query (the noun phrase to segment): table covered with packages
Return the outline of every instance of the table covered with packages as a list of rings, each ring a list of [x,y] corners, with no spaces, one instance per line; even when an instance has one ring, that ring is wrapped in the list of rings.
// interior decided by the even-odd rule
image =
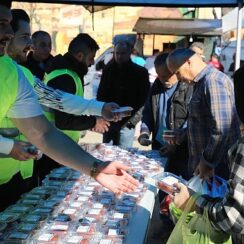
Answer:
[[[157,190],[154,184],[153,176],[163,171],[164,166],[166,162],[166,158],[161,157],[157,151],[139,151],[133,149],[129,151],[121,149],[117,147],[104,144],[83,145],[83,148],[97,158],[104,160],[118,160],[131,167],[131,174],[140,181],[139,187],[132,193],[117,196],[102,186],[91,178],[78,172],[66,167],[61,167],[54,170],[45,178],[41,186],[35,188],[23,195],[16,204],[10,206],[4,211],[0,213],[0,243],[11,243],[52,244],[56,243],[99,244],[142,244],[145,240],[150,219],[154,207],[155,195]]]

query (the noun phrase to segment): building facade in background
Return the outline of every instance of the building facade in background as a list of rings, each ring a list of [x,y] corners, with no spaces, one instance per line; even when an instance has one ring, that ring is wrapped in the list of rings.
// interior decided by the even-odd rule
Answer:
[[[50,33],[53,43],[53,54],[66,52],[69,43],[79,32],[87,32],[98,42],[100,49],[98,55],[112,45],[112,37],[117,34],[132,33],[132,30],[136,22],[139,17],[166,18],[181,18],[188,9],[176,8],[164,8],[142,7],[114,7],[98,12],[93,15],[82,6],[78,5],[50,4],[38,3],[13,3],[13,8],[22,8],[26,10],[30,16],[31,20],[32,31],[44,30]],[[174,42],[177,40],[175,36],[160,36],[146,35],[144,38],[144,55],[151,55],[153,47],[161,51],[164,43]],[[206,8],[199,10],[197,14],[199,18],[213,18],[212,8]]]

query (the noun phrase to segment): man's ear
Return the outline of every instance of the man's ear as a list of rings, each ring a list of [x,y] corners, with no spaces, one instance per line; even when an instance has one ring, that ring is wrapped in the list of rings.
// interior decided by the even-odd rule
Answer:
[[[73,56],[77,59],[76,60],[80,62],[83,61],[85,56],[83,52],[79,52],[77,53]]]
[[[188,66],[191,67],[192,65],[192,61],[193,60],[189,59],[187,61]]]

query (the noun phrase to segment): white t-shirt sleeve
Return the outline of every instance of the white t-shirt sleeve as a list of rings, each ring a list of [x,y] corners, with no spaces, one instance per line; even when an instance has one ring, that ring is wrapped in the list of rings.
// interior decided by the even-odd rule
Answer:
[[[0,134],[0,152],[1,154],[5,154],[8,155],[11,151],[13,147],[14,143],[14,140],[3,137]]]
[[[46,85],[41,81],[39,79],[35,79],[35,93],[38,95],[39,103],[45,107],[46,107],[62,111],[70,114],[81,115],[95,115],[100,116],[102,115],[102,111],[104,104],[104,102],[100,102],[94,99],[92,100],[88,100],[78,96],[55,89]]]
[[[24,118],[35,117],[43,114],[40,104],[38,102],[37,97],[33,89],[20,68],[16,65],[18,70],[19,83],[18,84],[18,92],[17,97],[15,102],[6,115],[11,118]]]
[[[78,96],[74,96],[73,94],[65,93],[64,94],[62,98],[62,99],[64,111],[73,114],[79,115],[83,114],[88,115],[95,115],[100,116],[102,115],[102,111],[104,104],[104,102],[100,102],[94,99],[88,100]]]

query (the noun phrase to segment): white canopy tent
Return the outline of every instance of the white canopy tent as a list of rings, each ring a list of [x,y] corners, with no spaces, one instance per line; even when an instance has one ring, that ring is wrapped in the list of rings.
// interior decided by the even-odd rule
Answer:
[[[235,69],[238,69],[240,65],[241,38],[241,28],[243,0],[185,0],[16,0],[22,2],[34,2],[51,3],[70,4],[83,5],[87,7],[92,5],[91,10],[93,12],[101,10],[105,7],[108,8],[108,6],[147,6],[170,7],[238,7],[237,28],[237,47],[236,52]]]

